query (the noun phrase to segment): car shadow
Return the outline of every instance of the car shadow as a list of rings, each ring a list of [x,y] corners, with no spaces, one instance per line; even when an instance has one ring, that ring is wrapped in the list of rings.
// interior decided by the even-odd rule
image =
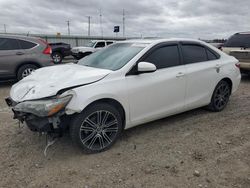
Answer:
[[[242,75],[241,81],[245,83],[249,83],[250,81],[250,75]]]
[[[0,88],[10,87],[11,86],[17,82],[17,81],[12,79],[10,80],[0,80]]]

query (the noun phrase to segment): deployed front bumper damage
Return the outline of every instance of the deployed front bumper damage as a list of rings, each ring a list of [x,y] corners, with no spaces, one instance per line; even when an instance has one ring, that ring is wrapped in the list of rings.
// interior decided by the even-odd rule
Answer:
[[[70,120],[70,116],[66,115],[64,109],[62,109],[58,112],[50,116],[40,117],[34,114],[15,110],[15,106],[18,104],[9,97],[5,99],[6,102],[9,107],[11,107],[14,114],[13,118],[18,120],[22,123],[25,123],[31,131],[35,132],[44,133],[57,133],[62,134],[65,129],[67,129]]]

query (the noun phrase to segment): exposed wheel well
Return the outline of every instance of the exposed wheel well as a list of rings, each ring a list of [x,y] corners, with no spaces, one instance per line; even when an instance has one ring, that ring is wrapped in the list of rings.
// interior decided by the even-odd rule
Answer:
[[[99,103],[106,103],[111,105],[115,107],[119,112],[122,117],[123,125],[123,129],[124,129],[126,122],[126,116],[125,111],[122,105],[116,100],[109,98],[103,98],[105,99],[100,99],[93,102],[88,105],[85,109],[94,104]]]
[[[229,92],[232,92],[232,88],[233,84],[230,78],[223,78],[222,80],[227,82],[229,84],[230,88],[231,91]]]

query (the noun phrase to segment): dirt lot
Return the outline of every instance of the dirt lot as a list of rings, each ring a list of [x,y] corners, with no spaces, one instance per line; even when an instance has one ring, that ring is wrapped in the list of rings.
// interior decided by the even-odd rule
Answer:
[[[191,111],[175,116],[150,123],[125,131],[121,139],[109,150],[103,153],[92,155],[83,154],[80,149],[74,146],[68,136],[63,137],[49,149],[47,159],[42,155],[45,144],[45,139],[31,132],[25,127],[20,129],[12,118],[12,114],[3,101],[4,97],[7,96],[12,83],[0,83],[0,187],[80,187],[84,188],[101,187],[178,187],[182,188],[191,187],[213,187],[220,188],[237,187],[250,188],[250,78],[244,77],[238,91],[231,98],[229,105],[222,113],[211,113],[201,109]]]

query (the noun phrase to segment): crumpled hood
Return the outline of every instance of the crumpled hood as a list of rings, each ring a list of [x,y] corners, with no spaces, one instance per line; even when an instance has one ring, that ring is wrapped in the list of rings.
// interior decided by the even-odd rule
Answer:
[[[111,70],[101,69],[83,66],[71,63],[73,64],[59,65],[49,67],[41,68],[35,71],[30,75],[12,86],[10,93],[10,97],[16,102],[21,102],[27,100],[31,100],[43,98],[55,95],[62,89],[80,85],[88,84],[99,80],[103,78],[111,72]]]

